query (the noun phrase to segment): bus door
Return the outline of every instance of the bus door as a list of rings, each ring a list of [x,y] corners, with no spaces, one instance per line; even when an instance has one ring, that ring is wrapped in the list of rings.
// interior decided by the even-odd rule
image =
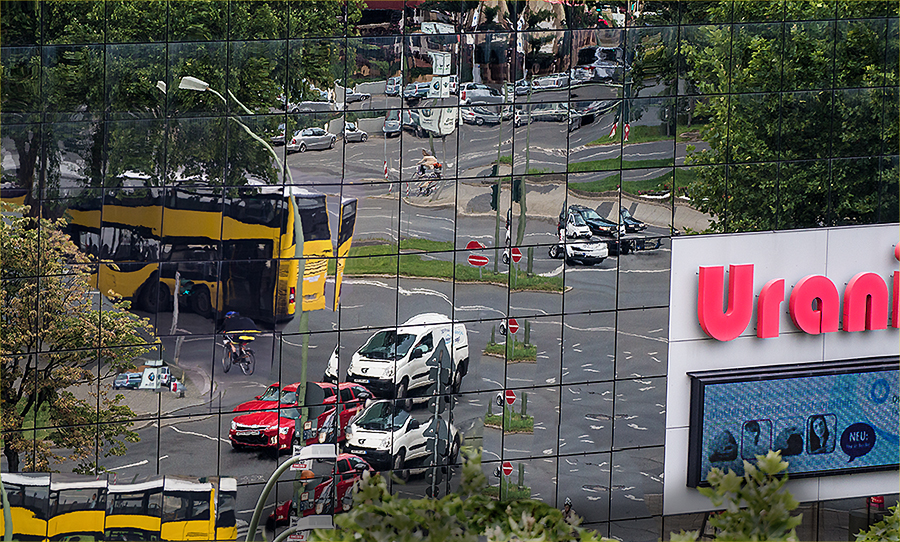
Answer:
[[[236,503],[237,483],[235,478],[225,477],[221,478],[211,478],[210,480],[216,492],[215,526],[216,528],[216,540],[236,540],[237,536],[236,518],[235,509]]]
[[[48,536],[51,541],[62,540],[77,535],[82,539],[102,540],[104,535],[107,491],[107,480],[105,475],[97,478],[53,473],[50,479],[50,518],[48,524]]]
[[[324,309],[326,305],[324,292],[329,258],[333,257],[333,250],[326,204],[326,196],[322,194],[304,193],[294,193],[294,199],[301,222],[304,246],[302,252],[304,269],[301,292],[302,306],[302,311],[308,311]]]
[[[353,198],[343,198],[341,204],[338,228],[337,248],[335,254],[336,258],[335,287],[333,308],[334,312],[338,310],[342,277],[347,256],[349,252],[352,242],[352,238],[355,227],[357,204],[357,199]]]
[[[215,535],[215,504],[212,485],[208,482],[201,482],[187,478],[171,476],[166,476],[164,486],[161,531],[161,538],[168,541],[213,540]]]
[[[10,508],[13,529],[12,533],[15,540],[28,541],[42,541],[47,540],[49,509],[49,498],[50,478],[49,474],[31,474],[3,473],[2,477]],[[4,514],[0,513],[0,532],[5,532]],[[2,512],[2,503],[0,503],[0,512]]]
[[[119,484],[110,484],[108,488],[107,507],[105,522],[105,540],[110,541],[160,541],[163,477],[156,477],[150,480],[141,483]]]

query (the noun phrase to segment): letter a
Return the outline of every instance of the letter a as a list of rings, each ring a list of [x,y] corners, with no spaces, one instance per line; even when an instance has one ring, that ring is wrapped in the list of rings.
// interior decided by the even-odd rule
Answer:
[[[723,314],[724,280],[724,266],[700,267],[699,276],[698,309],[698,319],[701,327],[707,335],[721,341],[730,341],[739,336],[746,328],[751,318],[753,309],[753,264],[729,265],[728,308]]]

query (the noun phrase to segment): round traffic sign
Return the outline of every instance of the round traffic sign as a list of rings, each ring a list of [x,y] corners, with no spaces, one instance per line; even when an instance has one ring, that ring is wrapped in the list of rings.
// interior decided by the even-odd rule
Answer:
[[[502,463],[502,468],[503,474],[507,476],[510,476],[513,470],[513,467],[511,462],[507,461]]]
[[[469,255],[467,259],[469,264],[479,267],[487,265],[489,263],[489,259],[485,256],[476,254],[471,254],[473,255]]]
[[[518,331],[519,327],[517,320],[514,318],[509,318],[508,323],[508,329],[510,333],[514,334]]]
[[[511,250],[511,255],[513,262],[517,263],[521,260],[522,256],[522,254],[519,248],[514,246]]]
[[[516,399],[516,395],[514,391],[510,390],[506,390],[505,393],[505,398],[506,402],[508,405],[512,405],[515,401]]]
[[[475,240],[470,240],[466,246],[467,251],[468,250],[475,250],[484,249],[485,247],[483,244]]]

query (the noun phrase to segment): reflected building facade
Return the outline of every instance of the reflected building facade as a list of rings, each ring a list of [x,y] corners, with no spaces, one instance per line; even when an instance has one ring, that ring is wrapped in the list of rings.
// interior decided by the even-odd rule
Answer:
[[[896,4],[880,2],[632,2],[325,0],[320,1],[5,2],[0,16],[4,92],[0,117],[4,201],[30,205],[32,214],[67,218],[67,233],[88,256],[94,288],[131,299],[133,313],[148,319],[160,343],[134,362],[142,384],[113,390],[116,375],[98,361],[74,394],[122,393],[140,439],[120,457],[97,445],[92,462],[118,476],[230,477],[237,481],[238,534],[267,478],[294,442],[338,442],[344,451],[408,482],[391,484],[401,496],[444,495],[458,484],[461,453],[480,447],[484,470],[496,495],[533,497],[560,508],[568,497],[587,527],[622,540],[656,540],[674,530],[699,528],[704,514],[663,515],[673,237],[891,224],[898,222],[898,47],[900,28]],[[801,539],[843,539],[865,499],[805,503]],[[252,319],[252,365],[223,342],[223,322],[230,311]],[[311,495],[299,509],[341,511],[343,492]],[[287,476],[268,499],[273,506],[299,497]],[[183,388],[159,387],[162,363]],[[742,432],[768,435],[772,428],[759,424]]]

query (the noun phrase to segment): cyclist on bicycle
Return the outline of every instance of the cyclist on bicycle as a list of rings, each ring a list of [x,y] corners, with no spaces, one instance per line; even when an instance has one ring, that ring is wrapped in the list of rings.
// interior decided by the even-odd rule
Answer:
[[[224,369],[227,374],[233,363],[238,363],[245,374],[252,374],[255,363],[255,356],[253,351],[246,346],[254,340],[254,335],[260,332],[253,320],[242,316],[237,311],[229,311],[225,316],[223,327],[226,351],[223,359]]]

